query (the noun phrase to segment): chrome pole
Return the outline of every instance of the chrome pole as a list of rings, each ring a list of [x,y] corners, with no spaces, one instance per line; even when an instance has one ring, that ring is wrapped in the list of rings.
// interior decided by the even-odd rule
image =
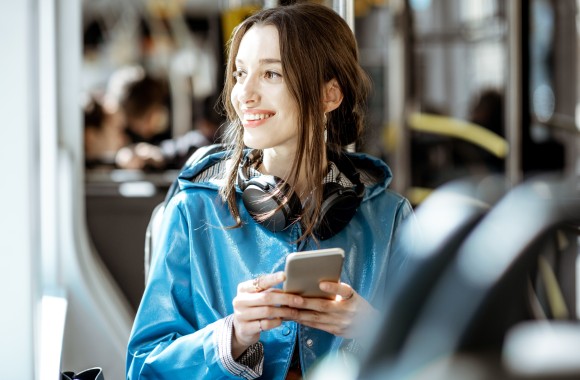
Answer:
[[[522,0],[512,0],[507,3],[508,31],[508,66],[506,94],[506,111],[505,116],[506,136],[509,146],[509,150],[506,161],[506,174],[509,185],[513,187],[521,182],[523,176],[522,169],[522,77],[522,53],[521,48],[523,40],[522,35]]]
[[[411,137],[407,125],[407,112],[409,97],[409,61],[411,48],[409,35],[410,31],[409,26],[406,20],[409,11],[406,0],[394,0],[389,3],[393,13],[394,23],[394,29],[390,39],[388,76],[389,80],[389,124],[388,128],[393,128],[394,144],[394,152],[389,152],[392,158],[392,166],[395,177],[393,184],[394,190],[404,195],[409,190],[411,183],[410,142]]]
[[[333,8],[347,23],[350,27],[354,34],[355,29],[354,20],[354,0],[333,0]]]
[[[332,0],[332,9],[336,12],[346,21],[353,33],[355,32],[354,17],[354,0]],[[347,151],[353,152],[356,151],[356,144],[354,143],[347,146]]]

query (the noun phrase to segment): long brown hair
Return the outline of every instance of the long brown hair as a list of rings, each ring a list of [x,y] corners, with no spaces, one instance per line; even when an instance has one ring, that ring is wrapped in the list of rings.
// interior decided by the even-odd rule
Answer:
[[[297,151],[288,179],[289,183],[296,183],[300,169],[300,163],[307,163],[306,180],[310,196],[301,215],[303,234],[301,240],[312,234],[319,215],[322,198],[322,181],[328,170],[323,165],[325,154],[325,146],[336,151],[343,151],[347,145],[355,142],[362,136],[363,120],[370,83],[368,77],[359,64],[357,43],[347,23],[333,10],[324,6],[310,3],[299,3],[292,5],[263,10],[249,17],[235,29],[229,42],[225,84],[221,99],[229,120],[224,136],[226,143],[230,146],[232,165],[227,169],[226,182],[220,190],[221,197],[227,202],[239,228],[241,222],[236,202],[235,187],[237,180],[237,169],[243,157],[243,128],[230,99],[235,80],[232,74],[236,70],[235,61],[241,40],[247,31],[254,25],[271,25],[278,29],[283,76],[286,84],[297,105],[298,111],[299,134]],[[324,116],[323,105],[323,85],[332,79],[336,80],[343,94],[343,100],[338,108]],[[324,140],[325,129],[327,137],[326,144]]]

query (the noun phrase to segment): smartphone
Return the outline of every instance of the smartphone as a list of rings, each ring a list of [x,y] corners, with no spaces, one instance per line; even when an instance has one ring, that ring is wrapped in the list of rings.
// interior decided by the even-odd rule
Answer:
[[[297,252],[289,254],[286,259],[285,269],[286,279],[283,285],[283,290],[286,292],[300,295],[304,297],[308,297],[332,299],[336,297],[319,289],[319,283],[323,281],[339,282],[344,258],[344,250],[340,248],[330,248],[326,249]]]

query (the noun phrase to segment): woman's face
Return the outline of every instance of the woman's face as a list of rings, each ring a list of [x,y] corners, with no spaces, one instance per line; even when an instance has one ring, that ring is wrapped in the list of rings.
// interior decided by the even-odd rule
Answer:
[[[289,91],[282,74],[282,67],[277,29],[273,26],[258,26],[254,25],[246,32],[241,41],[235,61],[236,71],[232,74],[237,78],[231,94],[231,101],[244,128],[244,142],[246,146],[256,149],[276,148],[280,153],[294,153],[296,149],[298,132],[297,106]]]

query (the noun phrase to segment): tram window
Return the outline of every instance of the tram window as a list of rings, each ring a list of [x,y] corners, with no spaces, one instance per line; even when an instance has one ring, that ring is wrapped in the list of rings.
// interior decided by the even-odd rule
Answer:
[[[137,310],[144,287],[144,249],[146,228],[153,210],[164,198],[179,169],[196,148],[215,142],[219,137],[219,127],[224,120],[215,108],[223,81],[223,33],[217,7],[169,8],[160,3],[111,2],[107,7],[89,1],[83,5],[84,49],[82,79],[85,96],[85,156],[86,160],[85,191],[87,226],[94,247],[133,309]]]
[[[407,83],[410,98],[405,106],[409,114],[408,127],[412,130],[409,143],[411,147],[410,168],[411,187],[434,188],[450,180],[470,174],[484,172],[495,173],[503,171],[504,159],[495,152],[488,152],[485,144],[473,144],[461,136],[452,137],[437,129],[445,116],[452,122],[456,120],[475,123],[493,133],[495,141],[504,139],[503,114],[507,56],[505,4],[501,1],[441,1],[410,1],[410,18],[397,21],[389,4],[374,5],[373,10],[358,6],[355,30],[361,53],[361,62],[374,83],[367,116],[367,134],[359,149],[384,158],[389,163],[393,163],[396,146],[391,144],[393,129],[391,124],[396,104],[406,100],[392,99],[396,94],[390,87],[395,75],[390,67],[401,52],[389,45],[393,34],[400,33],[401,23],[410,29],[411,36],[405,43],[411,57]],[[427,132],[415,129],[411,119],[414,114],[439,115],[441,120]]]
[[[576,51],[575,18],[568,16],[577,14],[577,5],[575,0],[560,1],[536,0],[522,5],[522,38],[521,51],[515,52],[509,43],[509,3],[498,0],[451,0],[447,1],[411,1],[404,20],[393,21],[387,16],[383,20],[387,30],[375,27],[373,31],[383,39],[383,72],[371,66],[370,74],[379,86],[399,81],[395,73],[384,68],[402,66],[400,78],[404,78],[404,85],[395,89],[408,91],[404,100],[389,99],[396,92],[383,90],[383,109],[377,109],[371,102],[371,111],[383,112],[383,142],[380,147],[387,162],[409,161],[409,179],[399,191],[406,192],[412,187],[432,189],[450,180],[472,174],[505,173],[507,162],[507,130],[517,130],[522,139],[512,147],[513,154],[521,158],[521,170],[524,178],[539,172],[571,170],[577,165],[574,153],[577,149],[573,136],[576,132],[574,116],[578,97],[576,88],[570,83],[577,83],[577,57],[570,53]],[[521,116],[521,125],[507,125],[507,86],[511,84],[509,75],[521,75],[521,88],[508,90],[521,94],[521,104],[513,107]],[[410,145],[410,153],[397,158],[395,152],[402,149],[393,144],[391,119],[404,110],[406,120],[396,120],[410,130],[406,144]],[[505,147],[499,152],[476,138],[474,133],[452,134],[446,133],[458,125],[471,123],[493,133],[492,141]],[[475,104],[487,98],[493,106],[492,115],[484,122]],[[430,128],[416,128],[415,119],[432,115]],[[517,52],[522,61],[515,74],[507,70]],[[404,45],[405,50],[387,45],[391,40]],[[395,54],[406,56],[404,65],[398,63]],[[397,34],[406,36],[398,40],[388,37]],[[373,40],[372,36],[363,35],[363,39]]]
[[[414,56],[418,78],[414,92],[419,104],[419,112],[444,116],[451,120],[461,120],[476,123],[503,138],[503,117],[506,50],[505,33],[506,24],[504,2],[498,1],[473,1],[432,2],[430,8],[414,11],[414,30],[416,34]],[[411,149],[412,185],[427,188],[435,188],[450,180],[476,174],[489,174],[503,171],[503,160],[493,155],[484,148],[457,136],[451,137],[445,134],[443,124],[442,130],[429,133],[418,131],[412,133]]]

